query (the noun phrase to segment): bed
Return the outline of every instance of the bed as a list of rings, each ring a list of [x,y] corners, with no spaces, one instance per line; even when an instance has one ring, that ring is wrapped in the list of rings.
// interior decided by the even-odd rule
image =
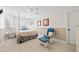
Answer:
[[[34,39],[38,36],[38,32],[33,30],[27,30],[23,31],[23,30],[19,32],[17,36],[17,43],[21,43]]]

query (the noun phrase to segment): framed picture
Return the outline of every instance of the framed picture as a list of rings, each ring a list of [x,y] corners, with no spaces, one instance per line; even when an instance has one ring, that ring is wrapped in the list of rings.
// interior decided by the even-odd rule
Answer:
[[[37,26],[41,26],[41,20],[37,20]]]
[[[49,26],[49,18],[45,19],[43,19],[43,26]]]

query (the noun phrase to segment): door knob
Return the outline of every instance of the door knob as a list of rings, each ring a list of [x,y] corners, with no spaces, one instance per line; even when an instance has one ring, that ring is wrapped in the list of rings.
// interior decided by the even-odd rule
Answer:
[[[70,31],[70,28],[68,28],[68,31]]]

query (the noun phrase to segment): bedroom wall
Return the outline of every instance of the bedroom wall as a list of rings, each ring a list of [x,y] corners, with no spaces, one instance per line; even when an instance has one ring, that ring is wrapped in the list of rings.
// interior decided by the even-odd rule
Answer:
[[[41,16],[43,17],[38,20],[42,19],[41,20],[47,17],[49,18],[50,19],[49,22],[49,26],[37,26],[37,29],[38,33],[43,34],[47,32],[48,31],[46,31],[48,27],[56,28],[55,29],[55,37],[56,39],[66,41],[66,35],[67,21],[67,13],[65,12],[60,12],[62,11],[55,13],[51,12],[53,13],[51,14],[50,15],[48,11],[47,13],[49,14],[43,14],[44,16]],[[46,17],[44,17],[45,15]],[[41,30],[42,30],[42,31],[41,32]]]
[[[0,14],[0,29],[3,29],[4,27],[4,14]]]
[[[37,18],[33,21],[35,26],[33,27],[32,25],[33,28],[32,29],[36,28],[35,29],[39,32],[37,33],[42,34],[46,33],[46,31],[48,27],[52,27],[55,28],[56,32],[55,34],[55,38],[59,39],[60,40],[66,41],[66,33],[67,19],[67,13],[63,11],[58,10],[60,11],[55,11],[54,9],[55,12],[52,11],[54,10],[45,9],[41,9],[43,10],[39,9],[41,10],[40,13],[39,17]],[[50,19],[49,24],[49,26],[37,26],[37,20],[41,20],[46,18],[49,18]],[[25,14],[21,13],[20,12],[21,19],[28,19],[27,18],[27,16],[24,18],[23,15],[25,16],[27,14],[23,13]],[[27,24],[25,25],[27,25],[29,21],[27,21]],[[33,19],[32,16],[31,18]],[[28,18],[30,18],[29,16]],[[42,22],[41,24],[43,24]],[[48,11],[49,11],[49,12],[48,13]],[[29,26],[29,25],[28,24],[28,26]],[[42,30],[42,31],[41,32],[41,30]],[[62,36],[63,36],[63,37],[62,38]]]
[[[55,33],[55,38],[61,40],[66,41],[66,37],[67,25],[67,12],[70,12],[75,10],[79,10],[79,7],[52,7],[54,8],[50,7],[42,7],[41,6],[42,10],[40,8],[41,12],[40,11],[41,17],[40,15],[41,19],[45,18],[49,18],[50,20],[50,25],[47,27],[51,27],[55,28],[56,32]],[[40,28],[47,28],[43,26],[44,27],[41,26]],[[42,30],[42,32],[45,32],[45,30]]]
[[[52,27],[56,29],[56,36],[58,39],[60,39],[60,40],[66,40],[66,28],[67,28],[67,12],[73,11],[72,10],[78,10],[79,8],[78,7],[73,7],[71,6],[71,7],[65,7],[63,6],[63,7],[58,6],[58,7],[57,6],[56,7],[54,6],[52,7],[53,6],[49,7],[49,6],[47,6],[45,7],[45,6],[44,7],[41,7],[41,6],[37,6],[40,10],[39,10],[39,17],[37,17],[37,19],[35,21],[37,20],[40,20],[41,19],[41,20],[45,18],[49,18],[50,19],[50,25],[49,26],[39,26],[40,27],[34,26],[39,29],[40,28],[39,32],[41,33],[40,31],[41,31],[42,28],[48,28],[48,27]],[[14,11],[14,12],[9,12],[15,15],[17,15],[18,12],[23,12],[24,15],[22,15],[23,17],[31,17],[31,18],[36,16],[26,16],[27,15],[27,13],[25,9],[21,7],[21,8],[20,7],[13,7],[13,8],[11,7],[10,8],[8,6],[7,11],[9,9],[9,11]],[[37,24],[34,21],[35,25]],[[44,29],[42,30],[44,32]],[[62,36],[64,37],[62,38]],[[13,8],[15,8],[13,9]],[[27,8],[26,8],[27,9]],[[63,36],[64,35],[64,36]]]
[[[17,15],[19,11],[19,13],[20,13],[22,17],[29,18],[34,18],[41,19],[46,18],[50,18],[50,20],[53,20],[53,24],[52,22],[51,26],[56,27],[66,27],[67,25],[67,12],[73,11],[74,10],[78,10],[79,8],[75,6],[76,7],[71,6],[67,7],[69,6],[28,6],[30,7],[37,8],[35,7],[39,8],[39,12],[38,10],[39,16],[38,17],[36,16],[31,15],[33,16],[29,15],[28,16],[28,11],[29,11],[27,6],[7,6],[9,7],[4,6],[3,9],[4,7],[5,11],[15,15]]]
[[[0,14],[0,45],[3,40],[4,38],[4,14]]]
[[[56,27],[66,27],[67,24],[66,21],[67,23],[66,16],[67,18],[66,13],[68,10],[67,11],[68,7],[58,7],[52,6],[54,7],[50,6],[52,7],[48,6],[45,7],[44,5],[44,7],[38,6],[39,10],[39,15],[37,16],[39,17],[35,16],[31,15],[33,16],[29,15],[28,16],[27,9],[27,7],[25,12],[25,9],[21,7],[21,9],[19,5],[19,7],[4,7],[5,11],[15,15],[17,15],[19,11],[19,13],[20,13],[22,17],[29,18],[37,18],[39,20],[39,19],[48,18],[51,20],[53,20],[53,24],[52,22],[51,26]],[[70,7],[73,9],[76,9],[74,8]],[[62,26],[62,24],[63,24],[63,25]]]
[[[66,28],[53,28],[55,29],[54,38],[59,40],[66,41]],[[41,27],[42,28],[38,28],[34,29],[39,33],[37,34],[42,34],[43,35],[47,33],[47,28]]]

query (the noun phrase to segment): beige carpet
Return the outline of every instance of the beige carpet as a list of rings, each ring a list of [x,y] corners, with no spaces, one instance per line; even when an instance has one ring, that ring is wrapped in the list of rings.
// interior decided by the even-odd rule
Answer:
[[[54,43],[50,44],[48,48],[43,48],[45,47],[40,46],[40,41],[37,39],[31,40],[21,44],[17,44],[16,39],[8,39],[10,40],[6,40],[0,47],[0,52],[75,52],[76,51],[76,47],[72,45],[69,45],[65,43],[55,41]]]

